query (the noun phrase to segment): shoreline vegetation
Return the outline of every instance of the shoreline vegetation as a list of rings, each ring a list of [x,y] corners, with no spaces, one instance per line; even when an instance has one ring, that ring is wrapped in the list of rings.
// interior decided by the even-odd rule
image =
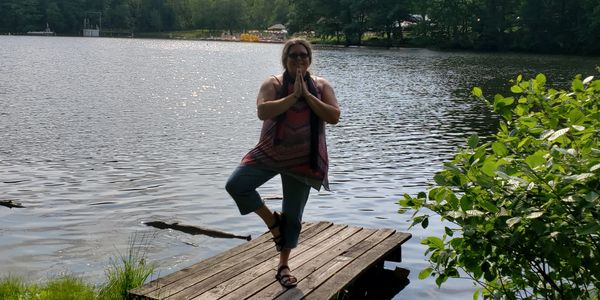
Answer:
[[[273,37],[271,32],[254,30],[251,31],[231,34],[224,30],[217,30],[199,29],[197,30],[154,32],[145,32],[135,33],[124,31],[103,31],[100,37],[107,38],[163,39],[174,40],[205,41],[230,42],[261,43],[283,44],[288,38],[299,37],[306,38],[316,47],[344,47],[342,48],[359,47],[388,49],[409,48],[429,49],[440,51],[465,51],[487,53],[513,53],[585,56],[594,57],[599,55],[599,53],[588,52],[586,53],[579,53],[546,51],[543,49],[512,49],[496,50],[462,47],[458,47],[450,45],[441,45],[436,43],[428,42],[405,33],[405,38],[401,41],[394,41],[391,43],[385,38],[376,33],[366,33],[363,40],[358,44],[347,44],[344,39],[333,37],[321,37],[308,33],[299,33],[283,37],[279,36]],[[25,33],[0,33],[0,36],[36,36]],[[55,34],[51,37],[81,37],[81,35]]]
[[[431,265],[419,273],[419,279],[434,277],[439,287],[450,278],[469,278],[478,286],[472,299],[555,299],[597,299],[600,295],[600,235],[600,149],[600,116],[600,80],[591,77],[576,76],[568,89],[555,89],[548,83],[545,74],[539,74],[534,78],[526,79],[521,75],[511,82],[510,95],[505,97],[497,93],[492,99],[484,96],[481,88],[475,87],[472,91],[474,97],[483,101],[502,118],[492,141],[481,141],[477,135],[470,136],[465,147],[434,176],[435,185],[425,192],[420,192],[416,197],[407,194],[399,202],[401,213],[412,211],[412,227],[418,225],[427,228],[431,217],[447,221],[443,236],[429,236],[420,242],[428,247],[425,254]]]
[[[380,0],[369,1],[363,0],[310,1],[292,0],[287,1],[243,0],[214,1],[204,0],[175,1],[105,0],[4,0],[0,5],[0,33],[35,34],[53,34],[69,36],[98,36],[145,37],[176,36],[183,32],[196,33],[200,31],[219,33],[210,35],[219,40],[225,40],[236,33],[239,41],[243,32],[250,41],[256,36],[267,42],[282,39],[262,36],[262,32],[268,31],[272,34],[310,35],[318,43],[324,42],[347,46],[418,47],[496,52],[515,52],[591,55],[600,55],[600,4],[597,0],[561,1],[516,0],[504,1],[475,0],[471,1],[409,0],[398,1]]]
[[[86,282],[80,277],[70,274],[59,275],[43,283],[33,283],[22,277],[2,274],[0,278],[0,299],[7,300],[29,300],[38,299],[43,300],[82,299],[91,300],[95,299],[102,300],[108,300],[127,299],[128,291],[144,284],[155,271],[155,265],[147,262],[145,250],[152,238],[152,234],[144,234],[140,235],[134,234],[130,241],[127,254],[114,257],[105,269],[105,283],[96,286]]]

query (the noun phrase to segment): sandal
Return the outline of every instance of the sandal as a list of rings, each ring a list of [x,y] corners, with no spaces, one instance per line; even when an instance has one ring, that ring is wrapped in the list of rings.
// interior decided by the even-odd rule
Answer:
[[[278,213],[278,212],[274,211],[273,214],[275,221],[273,225],[267,227],[270,231],[271,230],[278,228],[279,232],[280,233],[272,238],[276,246],[276,251],[281,251],[283,247],[284,242],[283,238],[282,231],[283,216]]]
[[[275,278],[283,287],[288,288],[292,288],[297,286],[297,278],[292,275],[289,274],[281,275],[281,272],[286,269],[290,271],[291,271],[288,265],[283,265],[278,268]]]

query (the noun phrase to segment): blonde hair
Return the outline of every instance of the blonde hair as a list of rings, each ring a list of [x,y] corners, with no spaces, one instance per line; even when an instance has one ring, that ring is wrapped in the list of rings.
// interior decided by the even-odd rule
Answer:
[[[313,63],[312,62],[312,47],[309,41],[306,40],[302,38],[292,38],[285,42],[283,50],[282,53],[282,64],[284,69],[286,69],[288,57],[289,52],[291,47],[295,45],[302,45],[307,51],[309,59],[309,64]]]

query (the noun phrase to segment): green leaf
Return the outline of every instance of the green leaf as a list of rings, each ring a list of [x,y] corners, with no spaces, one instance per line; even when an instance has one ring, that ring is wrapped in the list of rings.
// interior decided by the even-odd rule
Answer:
[[[523,91],[523,89],[517,85],[513,85],[511,88],[511,92],[516,93],[522,93]]]
[[[571,110],[568,117],[569,121],[573,124],[578,124],[578,122],[584,118],[585,118],[585,116],[581,110],[575,108]]]
[[[508,151],[506,147],[503,143],[499,142],[495,142],[493,143],[492,144],[492,149],[495,155],[496,154],[498,156],[503,157],[507,155],[508,153]]]
[[[506,222],[509,227],[513,227],[513,226],[521,221],[521,217],[515,217],[508,219]]]
[[[422,222],[421,223],[422,228],[425,229],[428,227],[429,223],[428,218],[424,218]]]
[[[440,238],[432,236],[431,236],[421,241],[421,244],[428,245],[429,247],[437,249],[442,250],[444,249],[444,245],[442,240]]]
[[[474,87],[472,91],[473,95],[477,97],[482,97],[482,92],[481,88],[478,87]]]
[[[548,141],[552,141],[558,138],[566,133],[571,129],[569,128],[564,128],[559,130],[558,130],[555,132],[549,137],[548,136]]]
[[[473,300],[478,300],[480,292],[480,291],[479,287],[478,290],[477,288],[473,294]]]
[[[531,219],[535,219],[540,217],[545,213],[542,211],[535,211],[531,213],[525,218]]]
[[[589,223],[591,224],[586,224],[577,229],[577,233],[580,234],[585,235],[594,234],[598,234],[600,231],[600,224],[596,223]]]
[[[536,79],[536,81],[540,83],[542,85],[544,85],[546,83],[546,79],[547,80],[545,75],[540,73],[540,74],[537,75],[535,79]]]
[[[531,141],[531,138],[529,137],[525,137],[527,138],[522,139],[519,143],[517,147],[518,150],[519,148],[519,150],[526,145]]]
[[[546,161],[546,160],[542,154],[538,152],[535,153],[529,156],[525,159],[525,161],[529,166],[532,169],[537,167],[547,162]]]
[[[446,234],[449,236],[453,236],[454,233],[453,230],[448,227],[445,227],[444,229]]]
[[[536,118],[530,117],[520,117],[518,121],[519,123],[528,128],[532,128],[536,126],[538,121]]]
[[[436,173],[438,174],[434,175],[434,180],[437,185],[441,186],[445,186],[447,183],[446,176],[443,175],[445,174],[440,173]]]
[[[514,112],[519,116],[523,116],[526,112],[527,114],[527,106],[525,105],[520,104],[515,107]]]
[[[584,90],[584,86],[582,81],[579,79],[574,79],[572,83],[572,90],[576,92],[578,91],[582,91]]]
[[[497,168],[496,165],[496,161],[494,157],[489,156],[484,162],[482,167],[481,170],[483,173],[491,177],[493,177]]]
[[[514,102],[514,98],[512,97],[505,97],[507,98],[503,98],[501,102],[503,104],[506,106],[509,106],[513,104]]]
[[[440,274],[436,279],[435,281],[439,288],[448,278],[448,276],[443,274]]]
[[[493,281],[496,277],[496,275],[490,270],[486,272],[484,272],[484,276],[485,280],[489,282]]]
[[[593,191],[591,191],[585,195],[586,202],[587,201],[591,203],[595,202],[600,196],[600,195]]]
[[[474,210],[470,210],[466,211],[467,216],[470,217],[478,217],[484,215],[484,213],[482,211],[473,209]]]
[[[468,195],[466,195],[460,198],[460,206],[463,211],[465,211],[469,210],[473,208],[473,202],[472,198]]]
[[[595,174],[591,173],[582,173],[580,174],[568,176],[563,179],[567,180],[582,181],[584,181],[589,178],[594,177]]]
[[[428,267],[424,269],[418,274],[418,278],[421,280],[426,279],[432,273],[433,269],[430,267]]]
[[[485,209],[490,212],[495,213],[499,211],[498,207],[494,204],[490,202],[485,200],[482,200],[479,202],[481,206]]]
[[[473,149],[476,148],[479,141],[479,137],[475,134],[472,134],[468,139],[468,143],[469,147]]]

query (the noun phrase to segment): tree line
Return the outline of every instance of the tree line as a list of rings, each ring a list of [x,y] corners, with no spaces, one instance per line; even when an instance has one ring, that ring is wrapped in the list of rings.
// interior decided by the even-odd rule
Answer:
[[[349,45],[359,45],[374,40],[385,46],[416,45],[491,50],[514,50],[596,54],[600,52],[600,1],[596,0],[273,0],[269,1],[261,0],[0,0],[0,32],[21,33],[44,29],[47,23],[57,34],[72,35],[80,34],[84,18],[102,16],[102,29],[117,29],[135,32],[155,32],[203,29],[239,32],[255,29],[264,29],[276,23],[285,24],[290,32],[313,32],[319,38]]]

